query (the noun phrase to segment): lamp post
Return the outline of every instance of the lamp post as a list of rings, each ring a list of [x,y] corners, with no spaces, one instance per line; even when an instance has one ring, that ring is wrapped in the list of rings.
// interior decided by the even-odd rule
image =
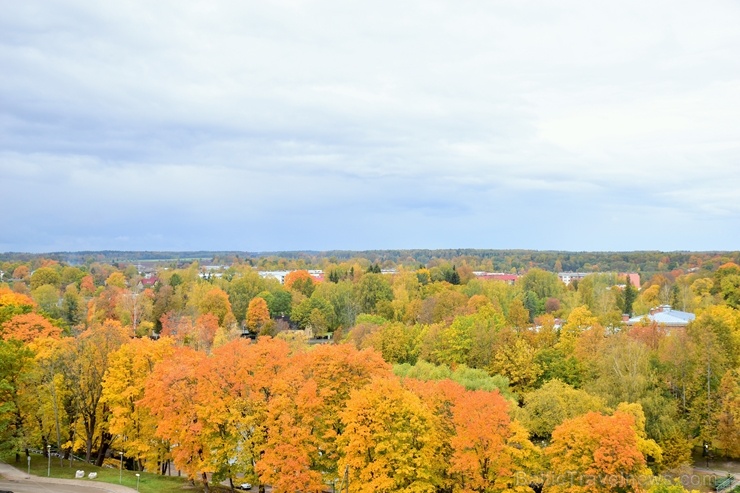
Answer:
[[[48,462],[47,473],[47,477],[50,477],[50,467],[51,457],[50,453],[51,445],[47,445],[47,452]]]
[[[136,473],[137,482],[137,486],[136,489],[138,493],[139,490],[139,484],[140,474],[138,473]]]
[[[122,467],[123,451],[119,451],[120,456],[120,460],[119,479],[119,484],[122,484]]]

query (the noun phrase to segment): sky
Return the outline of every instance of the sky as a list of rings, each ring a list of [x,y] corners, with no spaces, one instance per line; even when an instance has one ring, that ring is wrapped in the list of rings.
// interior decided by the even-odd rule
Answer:
[[[138,1],[0,0],[0,251],[45,252],[91,250],[218,250],[261,251],[424,248],[514,248],[581,251],[686,250],[736,250],[740,248],[740,8],[738,1],[624,0],[619,2],[499,0],[411,1]]]

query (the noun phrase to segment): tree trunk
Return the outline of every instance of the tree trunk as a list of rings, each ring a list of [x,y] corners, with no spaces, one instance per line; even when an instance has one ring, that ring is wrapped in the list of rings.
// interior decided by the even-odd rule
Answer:
[[[204,487],[204,491],[205,493],[209,493],[210,491],[209,486],[207,473],[206,472],[202,472],[202,479]]]
[[[101,444],[95,463],[95,465],[99,467],[103,465],[104,460],[108,451],[112,437],[111,433],[103,432],[101,436]]]

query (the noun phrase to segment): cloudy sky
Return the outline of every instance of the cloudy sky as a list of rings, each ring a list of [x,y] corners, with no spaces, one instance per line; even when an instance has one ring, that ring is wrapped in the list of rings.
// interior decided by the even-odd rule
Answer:
[[[467,247],[584,250],[737,250],[740,246],[740,8],[738,1],[529,1],[525,0],[389,1],[95,1],[0,0],[0,192],[2,196],[0,251],[121,250],[298,250]]]

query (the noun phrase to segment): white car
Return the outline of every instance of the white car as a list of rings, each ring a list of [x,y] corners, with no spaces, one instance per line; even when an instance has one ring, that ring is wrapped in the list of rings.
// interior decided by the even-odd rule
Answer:
[[[249,483],[241,483],[237,488],[241,490],[250,490],[252,489],[252,485]]]

